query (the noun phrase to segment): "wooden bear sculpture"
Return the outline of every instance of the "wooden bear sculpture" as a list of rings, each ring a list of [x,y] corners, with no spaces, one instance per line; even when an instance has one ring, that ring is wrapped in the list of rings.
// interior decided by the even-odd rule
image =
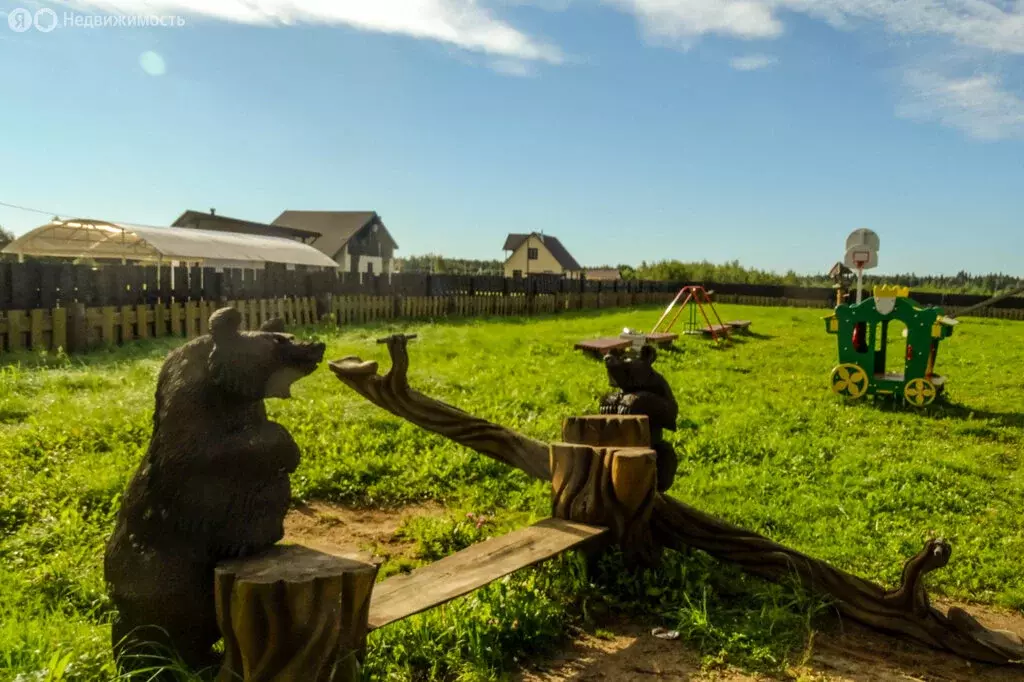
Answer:
[[[158,376],[151,442],[125,493],[104,558],[105,579],[118,614],[112,628],[114,654],[122,670],[154,665],[154,660],[141,660],[157,644],[165,656],[171,649],[192,669],[216,663],[211,647],[220,639],[213,595],[214,567],[220,560],[246,555],[269,547],[283,538],[283,522],[290,500],[289,475],[299,463],[299,449],[287,430],[267,417],[264,398],[290,398],[290,384],[314,371],[323,359],[324,343],[300,342],[284,332],[280,320],[271,320],[256,331],[241,331],[242,315],[234,308],[222,308],[210,317],[210,332],[169,353]]]
[[[675,431],[678,412],[678,406],[668,382],[652,367],[658,353],[652,345],[643,345],[638,353],[613,352],[605,357],[605,364],[611,385],[618,390],[603,397],[600,407],[600,414],[647,415],[650,423],[652,447],[657,453],[657,487],[659,492],[667,490],[673,482],[677,467],[677,457],[672,444],[662,439],[664,430]]]

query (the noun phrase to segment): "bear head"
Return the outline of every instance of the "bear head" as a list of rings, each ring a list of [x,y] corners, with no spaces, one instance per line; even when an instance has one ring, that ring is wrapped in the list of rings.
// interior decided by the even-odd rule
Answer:
[[[604,360],[611,385],[626,393],[634,393],[639,391],[648,390],[659,380],[660,376],[652,367],[657,355],[655,348],[649,345],[644,345],[635,353],[614,352],[607,355]]]
[[[291,385],[296,381],[312,373],[323,359],[325,344],[321,342],[302,342],[284,331],[283,321],[278,318],[266,321],[257,331],[242,331],[242,314],[234,308],[222,308],[212,314],[210,320],[210,335],[213,343],[208,360],[210,375],[217,386],[227,392],[248,400],[260,400],[266,398],[289,398]]]

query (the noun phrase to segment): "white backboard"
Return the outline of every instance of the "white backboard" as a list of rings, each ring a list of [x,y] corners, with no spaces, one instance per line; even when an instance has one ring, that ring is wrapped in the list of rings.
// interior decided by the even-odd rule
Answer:
[[[851,232],[846,241],[846,247],[847,251],[856,246],[866,247],[871,250],[877,252],[880,248],[880,241],[878,235],[873,231],[865,228],[861,228]]]
[[[876,250],[867,246],[861,245],[854,245],[847,249],[844,259],[844,265],[854,270],[860,268],[867,270],[877,267],[878,261]]]

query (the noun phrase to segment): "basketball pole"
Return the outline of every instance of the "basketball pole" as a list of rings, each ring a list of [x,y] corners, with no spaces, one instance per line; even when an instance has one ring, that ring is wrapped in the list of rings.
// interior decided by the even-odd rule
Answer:
[[[859,266],[857,269],[857,293],[856,302],[859,304],[862,300],[862,289],[863,267]]]

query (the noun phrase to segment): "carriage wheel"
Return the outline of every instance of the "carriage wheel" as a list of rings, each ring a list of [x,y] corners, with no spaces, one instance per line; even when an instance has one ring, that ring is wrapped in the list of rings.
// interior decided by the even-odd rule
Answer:
[[[850,363],[839,365],[832,370],[831,377],[831,390],[835,393],[842,396],[855,399],[859,398],[867,392],[869,381],[866,373],[860,366]]]
[[[907,383],[904,389],[904,395],[907,402],[916,407],[922,407],[931,404],[935,399],[938,392],[934,384],[926,378],[915,378]]]

